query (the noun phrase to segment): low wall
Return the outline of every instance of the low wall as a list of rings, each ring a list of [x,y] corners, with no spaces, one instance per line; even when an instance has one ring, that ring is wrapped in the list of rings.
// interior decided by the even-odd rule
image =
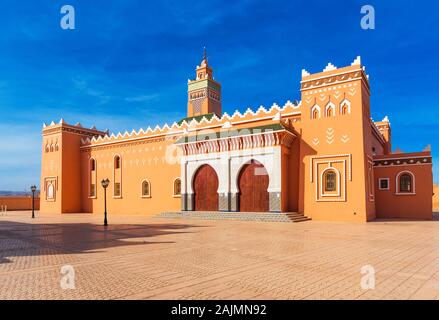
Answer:
[[[0,210],[7,208],[8,211],[21,210],[31,210],[32,208],[32,196],[6,196],[4,197],[0,197]],[[40,198],[35,197],[35,210],[39,210],[40,206]]]

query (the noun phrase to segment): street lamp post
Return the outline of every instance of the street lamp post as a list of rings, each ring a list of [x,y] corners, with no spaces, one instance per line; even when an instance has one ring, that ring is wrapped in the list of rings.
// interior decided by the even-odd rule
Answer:
[[[32,196],[32,219],[36,218],[35,217],[34,211],[35,207],[34,202],[35,196],[35,192],[37,188],[35,185],[33,185],[31,186]]]
[[[104,226],[106,226],[108,225],[107,220],[107,211],[106,194],[106,190],[109,185],[110,182],[108,178],[101,180],[102,187],[104,188]]]

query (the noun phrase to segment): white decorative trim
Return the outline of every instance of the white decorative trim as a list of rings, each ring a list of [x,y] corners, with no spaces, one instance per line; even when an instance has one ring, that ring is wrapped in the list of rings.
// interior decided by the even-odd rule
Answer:
[[[361,56],[357,56],[351,64],[351,66],[360,65],[361,67]]]
[[[352,181],[352,172],[351,168],[352,158],[352,154],[338,154],[334,155],[329,155],[315,156],[311,156],[310,159],[310,180],[311,184],[314,180],[313,179],[313,161],[316,159],[335,158],[344,157],[348,157],[349,159],[349,167],[348,165],[349,172],[348,170],[349,176],[349,181]]]
[[[329,62],[327,66],[323,69],[323,72],[337,70],[337,67],[333,65],[333,64]]]

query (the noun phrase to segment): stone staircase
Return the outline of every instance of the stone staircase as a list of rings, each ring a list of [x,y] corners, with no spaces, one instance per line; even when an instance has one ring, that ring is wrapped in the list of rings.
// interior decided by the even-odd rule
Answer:
[[[215,220],[233,220],[250,221],[273,222],[299,222],[311,220],[310,218],[305,216],[302,214],[294,212],[282,213],[270,213],[236,212],[222,212],[214,211],[210,212],[206,211],[181,211],[177,212],[163,212],[155,217],[162,218],[179,218],[192,219]]]

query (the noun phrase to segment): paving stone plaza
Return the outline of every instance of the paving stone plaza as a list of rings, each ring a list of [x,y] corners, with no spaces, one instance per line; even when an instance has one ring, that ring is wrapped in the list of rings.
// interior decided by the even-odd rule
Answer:
[[[439,218],[432,221],[379,221],[368,223],[345,223],[308,221],[295,223],[188,219],[109,215],[109,226],[107,230],[102,226],[103,216],[93,214],[50,215],[37,213],[35,219],[31,220],[31,212],[10,212],[0,217],[0,299],[306,299],[439,299]],[[364,277],[373,275],[373,288],[363,288]]]

